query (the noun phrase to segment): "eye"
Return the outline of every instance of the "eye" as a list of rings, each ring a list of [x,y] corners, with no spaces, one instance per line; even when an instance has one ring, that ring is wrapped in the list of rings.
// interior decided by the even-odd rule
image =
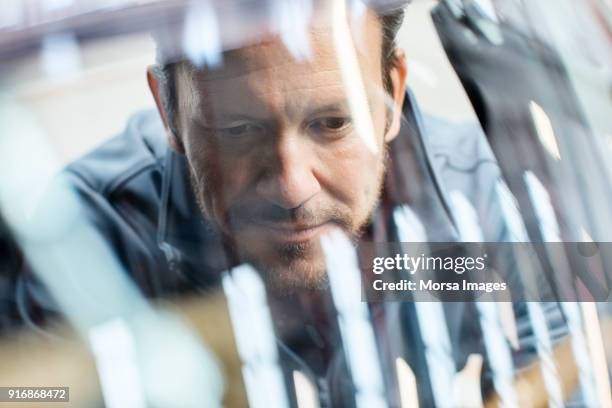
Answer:
[[[235,138],[260,135],[263,131],[263,127],[259,125],[255,124],[247,123],[243,123],[238,125],[229,127],[215,129],[221,136],[225,136]]]
[[[313,121],[309,124],[309,128],[314,131],[318,133],[337,133],[342,131],[346,129],[351,123],[350,118],[346,117],[339,117],[326,117],[317,119]]]

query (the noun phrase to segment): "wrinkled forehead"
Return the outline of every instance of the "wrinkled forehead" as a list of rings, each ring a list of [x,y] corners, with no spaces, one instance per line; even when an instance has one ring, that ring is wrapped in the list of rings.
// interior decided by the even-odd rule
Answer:
[[[302,85],[312,85],[312,81],[321,86],[330,86],[341,80],[340,68],[350,63],[357,65],[361,78],[372,78],[376,79],[380,78],[382,43],[382,28],[376,13],[366,10],[359,16],[347,16],[346,21],[336,21],[332,11],[328,8],[315,11],[309,23],[302,31],[296,30],[274,33],[270,32],[247,45],[222,51],[219,63],[211,66],[205,64],[200,66],[189,60],[181,61],[179,72],[180,78],[190,86],[198,84],[209,87],[230,87],[246,81],[251,86],[263,86],[272,83],[281,88],[298,88]]]
[[[337,28],[329,15],[313,23],[305,33],[308,47],[302,55],[291,49],[291,44],[283,35],[271,34],[251,45],[224,52],[222,63],[214,67],[198,67],[191,63],[180,63],[177,77],[179,104],[185,112],[207,113],[215,117],[200,116],[198,120],[208,122],[247,115],[252,118],[282,118],[293,120],[314,114],[316,110],[329,109],[346,112],[348,107],[347,100],[371,100],[382,88],[381,60],[382,30],[375,14],[367,14],[360,20]],[[351,95],[346,83],[363,90],[360,94]]]
[[[199,41],[197,30],[187,35],[189,30],[185,30],[182,45],[183,55],[177,60],[193,74],[205,74],[206,79],[219,79],[236,77],[261,70],[279,69],[291,65],[294,70],[307,70],[315,66],[319,69],[331,69],[338,64],[338,60],[349,49],[361,59],[380,59],[382,40],[382,26],[376,13],[368,8],[347,7],[345,2],[314,2],[311,8],[277,11],[277,13],[295,14],[270,21],[253,30],[245,29],[240,38],[223,38],[225,30],[222,26],[219,30],[218,44],[212,44],[208,38],[206,44]],[[334,4],[343,5],[337,8]],[[230,32],[237,31],[229,28]]]
[[[267,72],[279,75],[286,73],[290,70],[292,74],[297,74],[311,70],[314,65],[323,70],[332,70],[337,64],[334,51],[333,36],[330,30],[312,30],[307,33],[309,43],[307,51],[301,56],[296,56],[287,46],[282,37],[275,35],[262,38],[260,42],[236,49],[225,51],[223,55],[223,62],[220,66],[199,68],[190,63],[185,64],[193,74],[198,74],[199,80],[217,80],[237,78],[247,75],[262,75]]]

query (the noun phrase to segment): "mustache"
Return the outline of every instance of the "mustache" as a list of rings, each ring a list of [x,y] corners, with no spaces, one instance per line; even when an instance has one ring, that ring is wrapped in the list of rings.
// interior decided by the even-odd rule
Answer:
[[[343,209],[338,206],[331,206],[316,209],[302,205],[295,208],[287,209],[271,203],[258,200],[242,200],[227,209],[218,221],[218,225],[235,231],[248,224],[257,224],[290,223],[308,226],[318,225],[331,221],[343,229],[352,230],[352,216],[349,209]],[[199,207],[204,214],[211,217],[211,213],[208,212],[204,196],[213,196],[213,191],[209,185],[200,182],[193,168],[189,165],[190,184]]]
[[[286,223],[310,226],[318,225],[327,222],[332,222],[344,227],[350,227],[350,214],[337,207],[315,208],[309,208],[304,205],[294,208],[288,209],[269,203],[240,203],[229,209],[226,214],[225,221],[230,227],[237,228],[246,224],[263,224]]]

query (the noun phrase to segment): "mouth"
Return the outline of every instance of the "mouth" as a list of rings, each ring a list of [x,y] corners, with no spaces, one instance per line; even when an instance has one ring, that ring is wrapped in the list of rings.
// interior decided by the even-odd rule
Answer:
[[[309,225],[293,223],[254,223],[253,226],[257,229],[265,231],[265,237],[279,243],[302,243],[311,241],[317,238],[333,227],[330,221],[322,223]]]

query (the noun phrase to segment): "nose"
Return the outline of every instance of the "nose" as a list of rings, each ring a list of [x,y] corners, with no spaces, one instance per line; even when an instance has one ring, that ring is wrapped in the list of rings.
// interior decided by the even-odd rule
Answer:
[[[257,191],[259,195],[274,204],[285,209],[294,209],[305,203],[322,189],[314,171],[314,159],[309,152],[308,142],[292,136],[281,136],[277,140],[271,154],[261,158],[264,162],[265,170],[257,184]]]

